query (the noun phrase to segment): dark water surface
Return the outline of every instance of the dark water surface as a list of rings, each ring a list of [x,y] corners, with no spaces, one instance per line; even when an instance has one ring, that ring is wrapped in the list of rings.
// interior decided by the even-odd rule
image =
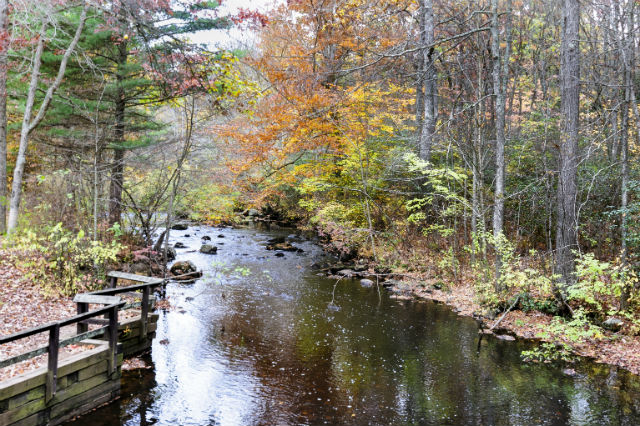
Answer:
[[[265,249],[267,240],[277,234],[254,231],[193,227],[186,231],[173,231],[172,242],[181,241],[189,248],[178,250],[178,259],[190,259],[205,271],[205,277],[192,285],[170,284],[167,290],[176,309],[161,314],[152,353],[153,369],[124,374],[121,399],[68,425],[122,426],[167,425],[191,426],[282,425],[640,425],[640,385],[636,377],[587,362],[574,366],[577,376],[564,375],[561,367],[523,364],[518,353],[529,346],[525,343],[504,342],[493,338],[484,339],[481,350],[477,352],[478,328],[473,320],[459,317],[444,306],[423,302],[397,302],[375,289],[364,289],[355,281],[336,282],[317,275],[310,265],[324,254],[310,242],[294,241],[305,253],[287,253],[282,258]],[[195,252],[206,234],[218,248],[218,255],[206,255]]]

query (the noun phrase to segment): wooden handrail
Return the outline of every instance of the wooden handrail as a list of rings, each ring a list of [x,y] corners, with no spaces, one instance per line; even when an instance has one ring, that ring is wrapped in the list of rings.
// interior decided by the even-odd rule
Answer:
[[[49,332],[49,341],[48,345],[14,357],[0,361],[2,368],[45,353],[48,353],[48,362],[45,392],[45,402],[49,401],[55,396],[57,383],[58,357],[59,348],[69,344],[104,333],[107,338],[109,346],[108,369],[111,376],[117,369],[118,309],[128,305],[117,297],[109,297],[134,291],[141,291],[141,324],[140,341],[147,340],[148,318],[151,290],[165,283],[164,279],[155,278],[114,271],[110,271],[107,275],[110,279],[111,288],[82,294],[76,297],[77,309],[78,314],[70,318],[50,323],[5,336],[0,336],[0,345],[32,336],[40,333]],[[103,315],[108,319],[108,326],[98,330],[88,331],[88,320]],[[60,341],[60,328],[77,323],[77,336]],[[116,288],[118,278],[143,283],[126,287]],[[87,310],[90,304],[105,304],[106,306],[91,311]]]
[[[62,327],[66,326],[91,318],[110,313],[109,312],[114,305],[118,307],[126,305],[124,301],[111,305],[75,316],[67,319],[47,324],[5,336],[0,336],[0,344],[10,343],[10,342],[48,331],[57,326]]]
[[[128,293],[139,290],[142,292],[140,305],[141,307],[141,329],[139,339],[142,342],[147,339],[148,321],[148,315],[150,308],[150,297],[152,289],[165,284],[165,280],[160,278],[156,278],[116,271],[110,271],[107,275],[110,279],[110,288],[89,293],[87,295],[102,296],[112,296],[117,294]],[[120,288],[116,288],[118,278],[144,283]],[[88,303],[78,303],[77,306],[78,313],[87,311]],[[88,328],[83,324],[78,324],[78,333],[85,332]]]
[[[108,364],[109,374],[111,375],[116,371],[117,361],[117,350],[118,322],[117,317],[119,308],[126,303],[122,301],[102,308],[80,314],[70,318],[36,327],[6,336],[0,337],[0,344],[8,343],[35,335],[44,332],[49,332],[49,340],[46,349],[48,356],[48,362],[45,386],[45,402],[49,402],[55,395],[57,386],[58,354],[60,347],[60,328],[102,315],[107,314],[109,319],[109,324],[106,330],[108,337],[109,351]],[[10,365],[25,360],[24,356],[18,356],[5,361],[4,363]],[[34,356],[42,350],[32,351],[29,355]]]

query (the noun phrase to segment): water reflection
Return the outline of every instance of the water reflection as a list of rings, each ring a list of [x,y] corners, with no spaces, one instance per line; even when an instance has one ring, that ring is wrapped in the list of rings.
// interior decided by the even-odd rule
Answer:
[[[638,379],[588,363],[575,367],[578,373],[575,377],[564,376],[558,367],[521,364],[518,354],[525,344],[486,339],[477,353],[477,326],[472,320],[459,318],[445,307],[429,303],[398,302],[354,282],[342,281],[335,289],[335,308],[329,309],[334,283],[316,275],[309,265],[322,254],[311,242],[295,242],[305,252],[278,257],[264,248],[270,235],[244,230],[216,230],[201,226],[175,236],[188,247],[178,250],[179,257],[192,260],[208,272],[203,279],[190,286],[172,285],[168,290],[176,309],[161,316],[151,358],[156,368],[124,375],[123,399],[77,421],[98,426],[175,425],[411,425],[639,425]],[[203,235],[211,236],[214,244],[221,242],[216,257],[195,252]]]

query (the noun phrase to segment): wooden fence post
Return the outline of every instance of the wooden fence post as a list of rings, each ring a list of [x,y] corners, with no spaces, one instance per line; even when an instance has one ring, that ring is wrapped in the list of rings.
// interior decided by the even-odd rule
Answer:
[[[145,286],[142,291],[141,312],[141,325],[140,332],[139,341],[145,341],[147,338],[148,322],[148,316],[150,300],[150,286]]]
[[[109,358],[108,363],[109,373],[110,377],[116,371],[117,363],[117,354],[118,332],[118,306],[113,306],[109,311],[109,324],[108,328],[109,344]]]
[[[77,314],[82,314],[88,312],[88,307],[89,307],[88,303],[83,303],[79,302],[81,303],[77,303]],[[83,323],[78,321],[77,326],[77,334],[81,334],[88,331],[88,324]]]
[[[58,322],[50,328],[49,333],[48,358],[48,369],[46,378],[45,403],[47,403],[52,399],[56,392],[57,382],[58,355],[59,347],[59,336],[60,326]]]

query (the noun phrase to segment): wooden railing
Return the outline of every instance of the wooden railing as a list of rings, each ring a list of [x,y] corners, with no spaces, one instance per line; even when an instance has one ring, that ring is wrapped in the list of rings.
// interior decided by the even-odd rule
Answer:
[[[95,297],[114,296],[119,294],[137,297],[141,298],[140,302],[136,302],[124,305],[123,309],[127,309],[141,307],[141,322],[140,341],[147,340],[148,320],[148,316],[150,308],[150,301],[151,291],[156,287],[163,286],[166,281],[162,279],[115,271],[111,271],[106,275],[110,280],[110,288],[89,293],[85,295]],[[88,303],[94,303],[90,301],[87,302],[76,297],[77,309],[78,313],[85,312],[88,308]],[[125,279],[131,281],[143,283],[135,285],[120,288],[116,288],[118,279]],[[83,324],[78,324],[78,333],[86,331]],[[141,291],[141,294],[136,292]]]
[[[0,369],[46,353],[48,357],[47,377],[45,387],[45,399],[47,403],[56,393],[58,358],[59,349],[65,346],[106,334],[109,347],[108,370],[110,375],[114,373],[117,367],[118,319],[118,310],[141,307],[141,325],[140,340],[147,339],[148,317],[150,306],[150,298],[152,289],[164,284],[164,280],[114,271],[110,271],[107,275],[110,279],[111,288],[89,293],[78,294],[74,299],[77,305],[77,315],[67,319],[32,328],[24,331],[0,337],[0,345],[12,342],[45,332],[49,332],[49,341],[47,346],[43,347],[0,361]],[[60,341],[60,328],[77,324],[77,335]],[[118,278],[144,283],[120,288],[116,288]],[[141,297],[140,302],[128,303],[122,301],[118,294]],[[89,304],[96,304],[107,305],[99,309],[88,311]],[[91,324],[105,326],[89,331],[87,327]]]
[[[0,368],[6,367],[42,354],[48,353],[48,367],[45,388],[45,399],[47,403],[56,393],[59,348],[107,333],[109,348],[108,364],[109,374],[114,374],[117,364],[118,310],[126,303],[119,301],[102,308],[80,314],[68,319],[51,323],[6,336],[0,337],[0,344],[8,343],[45,332],[49,332],[49,342],[47,346],[1,361]],[[60,341],[60,328],[94,318],[105,314],[108,319],[108,326],[95,330],[85,332],[64,340]]]

